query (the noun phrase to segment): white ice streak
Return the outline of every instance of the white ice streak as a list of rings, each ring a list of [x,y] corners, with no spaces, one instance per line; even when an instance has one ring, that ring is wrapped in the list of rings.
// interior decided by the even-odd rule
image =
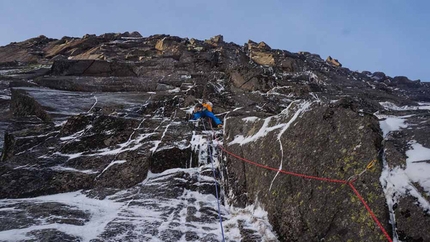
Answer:
[[[5,75],[14,73],[19,71],[19,69],[9,69],[7,70],[0,70],[0,75]]]
[[[102,174],[112,166],[118,164],[122,164],[128,161],[126,160],[115,160],[111,162],[99,175],[100,176]]]
[[[93,105],[91,107],[87,112],[88,113],[90,113],[95,106],[97,105],[98,101],[97,97],[94,95],[93,98],[94,96],[95,101]]]
[[[278,135],[278,139],[289,127],[297,118],[301,114],[309,108],[311,104],[310,102],[305,102],[298,104],[299,108],[289,122],[285,123],[277,124],[273,126],[269,126],[270,122],[274,119],[278,119],[288,114],[289,110],[294,102],[293,102],[284,110],[278,115],[269,117],[264,119],[264,122],[258,131],[253,135],[245,137],[243,135],[239,135],[235,136],[234,140],[229,143],[229,145],[237,144],[242,145],[255,141],[265,136],[269,133],[273,131],[278,129],[282,129]]]
[[[180,88],[178,87],[170,90],[167,91],[170,93],[176,93],[180,92]]]
[[[68,160],[76,159],[77,158],[81,156],[82,156],[83,152],[75,153],[71,154],[67,154],[59,152],[56,152],[52,154],[60,156],[64,156],[68,157]],[[47,158],[47,156],[45,155],[43,155],[38,158],[43,159]]]
[[[272,131],[284,127],[284,124],[280,124],[273,126],[269,126],[270,122],[271,121],[273,117],[269,117],[264,119],[264,122],[258,132],[251,136],[246,137],[242,135],[236,135],[233,141],[230,142],[229,145],[237,144],[242,145],[252,142],[253,142],[265,136]]]
[[[74,168],[70,167],[58,166],[57,166],[50,167],[51,170],[60,171],[78,172],[88,174],[94,174],[98,173],[98,171],[90,170],[91,169],[85,170],[81,170]]]
[[[310,107],[311,103],[312,102],[305,102],[301,104],[300,104],[298,109],[293,116],[285,125],[282,130],[278,133],[277,139],[279,143],[280,147],[281,155],[280,165],[278,170],[276,174],[271,182],[271,184],[269,188],[269,192],[271,190],[273,183],[279,174],[282,169],[283,161],[283,147],[281,139],[282,136],[294,121],[295,122],[298,117]],[[290,109],[293,104],[293,102],[284,110],[283,110],[281,114],[285,116],[288,116],[289,112]],[[317,97],[317,101],[319,102],[319,100]]]
[[[11,98],[11,96],[4,95],[0,95],[0,99],[5,100],[10,100]]]
[[[86,131],[92,127],[92,125],[88,125],[85,129],[79,131],[71,135],[63,137],[60,138],[61,141],[75,140],[77,138],[82,136]]]
[[[259,118],[254,116],[250,117],[247,117],[242,119],[243,121],[247,123],[248,122],[257,122],[255,121],[259,120]]]
[[[208,155],[207,148],[208,148],[207,139],[201,135],[196,134],[196,133],[194,130],[193,133],[190,143],[191,147],[191,149],[194,153],[198,153],[198,163],[199,165],[208,163],[207,162]],[[190,168],[191,166],[192,156],[190,159]]]
[[[389,110],[398,111],[417,110],[430,110],[430,103],[419,103],[418,102],[419,106],[409,106],[407,105],[399,107],[393,103],[389,102],[380,102],[380,105],[384,107],[384,109]]]

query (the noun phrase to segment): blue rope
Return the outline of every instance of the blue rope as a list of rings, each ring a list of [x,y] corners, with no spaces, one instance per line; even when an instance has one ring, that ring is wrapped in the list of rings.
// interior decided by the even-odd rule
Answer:
[[[218,187],[217,185],[218,183],[216,179],[216,175],[213,162],[212,151],[210,143],[208,138],[208,154],[210,158],[211,164],[214,180],[215,187],[216,191],[216,195],[218,208],[218,213],[220,225],[222,236],[222,241],[224,242],[225,240],[224,233],[223,229],[222,220],[220,209],[220,201],[218,193]],[[205,131],[207,131],[205,126],[204,119],[203,121],[203,126]]]

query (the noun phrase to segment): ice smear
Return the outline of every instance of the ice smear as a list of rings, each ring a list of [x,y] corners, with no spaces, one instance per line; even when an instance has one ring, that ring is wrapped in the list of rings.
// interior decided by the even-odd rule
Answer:
[[[292,104],[297,102],[293,102],[284,110],[278,115],[269,117],[264,119],[264,122],[261,127],[254,135],[245,137],[243,135],[239,135],[235,136],[234,140],[229,143],[229,145],[237,144],[242,145],[255,141],[265,136],[269,133],[273,131],[279,129],[283,129],[280,131],[280,135],[287,130],[291,123],[295,121],[299,115],[303,113],[310,107],[311,103],[309,102],[304,102],[298,105],[298,109],[289,122],[285,123],[276,124],[272,126],[269,126],[272,120],[278,121],[277,120],[288,115],[289,110]]]
[[[0,200],[0,204],[7,202],[18,202],[22,201],[38,203],[55,202],[65,204],[91,214],[90,220],[83,226],[68,224],[55,223],[35,225],[26,228],[0,231],[0,241],[17,241],[29,239],[30,236],[25,234],[34,230],[51,229],[55,229],[60,231],[80,238],[84,241],[89,241],[95,238],[103,232],[106,225],[117,216],[120,209],[124,204],[107,199],[102,200],[92,199],[85,196],[85,195],[78,191],[78,192],[65,193],[40,197],[23,199],[5,200]]]
[[[411,145],[411,149],[405,152],[408,157],[406,160],[406,167],[402,167],[398,166],[391,169],[384,157],[384,166],[380,178],[380,182],[383,188],[383,189],[390,214],[390,222],[393,227],[393,231],[396,231],[395,225],[396,223],[394,208],[398,203],[400,198],[408,195],[414,197],[416,200],[418,205],[422,208],[424,212],[430,215],[430,203],[416,187],[417,184],[419,186],[430,196],[430,149],[424,147],[415,141],[411,141],[409,144]],[[396,232],[394,232],[394,241],[398,241],[398,236]]]
[[[234,241],[236,240],[239,241],[243,238],[238,227],[239,221],[244,221],[251,226],[254,230],[258,231],[261,237],[262,241],[278,241],[276,234],[271,231],[273,231],[272,227],[268,221],[268,213],[262,208],[256,203],[248,206],[244,208],[236,208],[232,206],[228,207],[230,215],[229,219],[224,222],[225,232],[226,230],[226,236],[229,240]]]
[[[194,153],[198,153],[198,164],[206,164],[208,159],[207,144],[207,140],[204,136],[200,134],[196,134],[196,131],[193,131],[193,134],[190,142],[191,148],[191,149]],[[190,168],[191,166],[192,157],[190,160]]]
[[[158,174],[148,172],[146,179],[133,188],[121,191],[102,200],[89,198],[80,192],[75,192],[25,199],[10,199],[0,200],[0,205],[12,205],[21,202],[29,202],[38,203],[55,202],[67,205],[85,212],[91,215],[90,219],[82,225],[65,224],[45,221],[38,225],[34,225],[24,228],[2,231],[0,233],[0,241],[28,240],[33,238],[28,232],[45,229],[54,229],[79,238],[80,241],[90,241],[96,239],[102,239],[102,234],[115,231],[115,227],[126,227],[130,225],[131,230],[119,233],[113,238],[108,239],[114,241],[128,241],[130,233],[136,241],[167,241],[158,236],[174,229],[170,226],[175,222],[174,230],[184,233],[191,231],[200,239],[212,234],[214,241],[221,241],[220,225],[216,219],[217,203],[215,196],[209,193],[203,194],[197,191],[185,189],[181,196],[175,197],[155,197],[150,193],[144,191],[145,187],[155,187],[162,190],[172,178],[177,182],[191,182],[176,175],[180,173],[185,173],[192,177],[197,177],[199,181],[192,183],[198,186],[215,182],[213,177],[202,175],[203,170],[209,171],[209,164],[198,167],[185,169],[181,168],[170,169]],[[223,219],[226,241],[240,241],[242,237],[238,227],[242,226],[246,229],[252,229],[262,237],[262,241],[277,241],[276,235],[272,232],[272,228],[268,221],[267,214],[261,207],[252,205],[242,209],[232,207],[234,206],[221,207],[221,212]],[[196,212],[194,216],[196,220],[186,220],[190,207],[195,207]],[[202,135],[198,137],[202,138],[194,141],[196,146],[206,142]],[[156,230],[158,235],[154,236],[147,232]],[[169,215],[165,211],[179,211]],[[184,235],[179,241],[185,241]],[[204,213],[199,211],[209,211]]]

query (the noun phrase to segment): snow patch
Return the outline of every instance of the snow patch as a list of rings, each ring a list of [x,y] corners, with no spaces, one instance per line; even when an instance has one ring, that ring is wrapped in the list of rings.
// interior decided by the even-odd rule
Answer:
[[[406,152],[407,157],[406,161],[407,165],[405,171],[411,181],[419,183],[422,188],[430,195],[430,149],[425,147],[413,140],[409,144],[411,145],[411,149]]]
[[[170,93],[176,93],[180,92],[180,88],[178,87],[170,90],[167,91]]]
[[[253,117],[255,116],[251,117],[248,117],[241,119],[245,122],[255,122],[260,119],[257,117]]]
[[[190,75],[181,75],[181,79],[190,79],[193,77]]]
[[[229,207],[229,211],[231,215],[229,219],[224,222],[224,224],[226,235],[226,239],[234,241],[240,241],[242,238],[240,231],[238,227],[239,221],[244,221],[251,227],[258,232],[261,237],[262,241],[278,241],[277,237],[272,231],[272,226],[268,222],[268,213],[262,208],[258,205],[253,204],[243,208],[235,208],[231,206]]]
[[[430,110],[430,103],[417,103],[421,106],[402,106],[400,107],[390,102],[380,102],[380,105],[385,108],[383,109],[397,111],[417,110]]]
[[[411,117],[411,115],[396,117],[398,116],[383,116],[381,115],[376,117],[381,118],[385,119],[381,121],[380,120],[380,125],[381,129],[383,132],[383,137],[386,137],[389,133],[393,131],[397,131],[401,129],[401,128],[405,128],[409,127],[405,123],[407,118]]]

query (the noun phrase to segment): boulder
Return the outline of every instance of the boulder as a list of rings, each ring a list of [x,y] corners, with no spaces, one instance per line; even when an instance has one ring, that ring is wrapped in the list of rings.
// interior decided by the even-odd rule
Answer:
[[[250,50],[257,47],[258,44],[255,42],[251,40],[247,40],[249,41],[245,44],[245,47],[249,50]]]
[[[260,65],[269,66],[274,66],[275,64],[275,59],[273,54],[269,52],[255,51],[251,51],[250,54],[250,58],[255,62]]]
[[[51,122],[52,118],[50,116],[38,102],[25,91],[23,90],[12,89],[12,94],[10,108],[12,112],[15,117],[24,117],[34,115],[41,119],[42,121],[47,122]]]
[[[224,43],[223,36],[221,35],[217,35],[213,37],[212,37],[208,40],[205,41],[205,43],[215,46],[217,46],[222,43]]]
[[[328,56],[326,60],[326,62],[337,67],[342,67],[342,64],[336,59],[334,59],[330,56]]]
[[[257,46],[258,49],[267,51],[271,50],[271,47],[264,42],[262,40]]]
[[[372,74],[372,78],[373,77],[378,80],[383,80],[387,78],[385,74],[386,73],[380,72],[375,72]]]
[[[166,51],[173,48],[175,45],[176,47],[178,43],[182,41],[181,40],[179,37],[175,37],[167,36],[169,37],[165,37],[157,41],[156,46],[155,44],[155,49],[159,50],[160,51]]]
[[[143,36],[137,31],[135,31],[131,33],[127,32],[124,33],[120,36],[125,37],[140,38]]]

